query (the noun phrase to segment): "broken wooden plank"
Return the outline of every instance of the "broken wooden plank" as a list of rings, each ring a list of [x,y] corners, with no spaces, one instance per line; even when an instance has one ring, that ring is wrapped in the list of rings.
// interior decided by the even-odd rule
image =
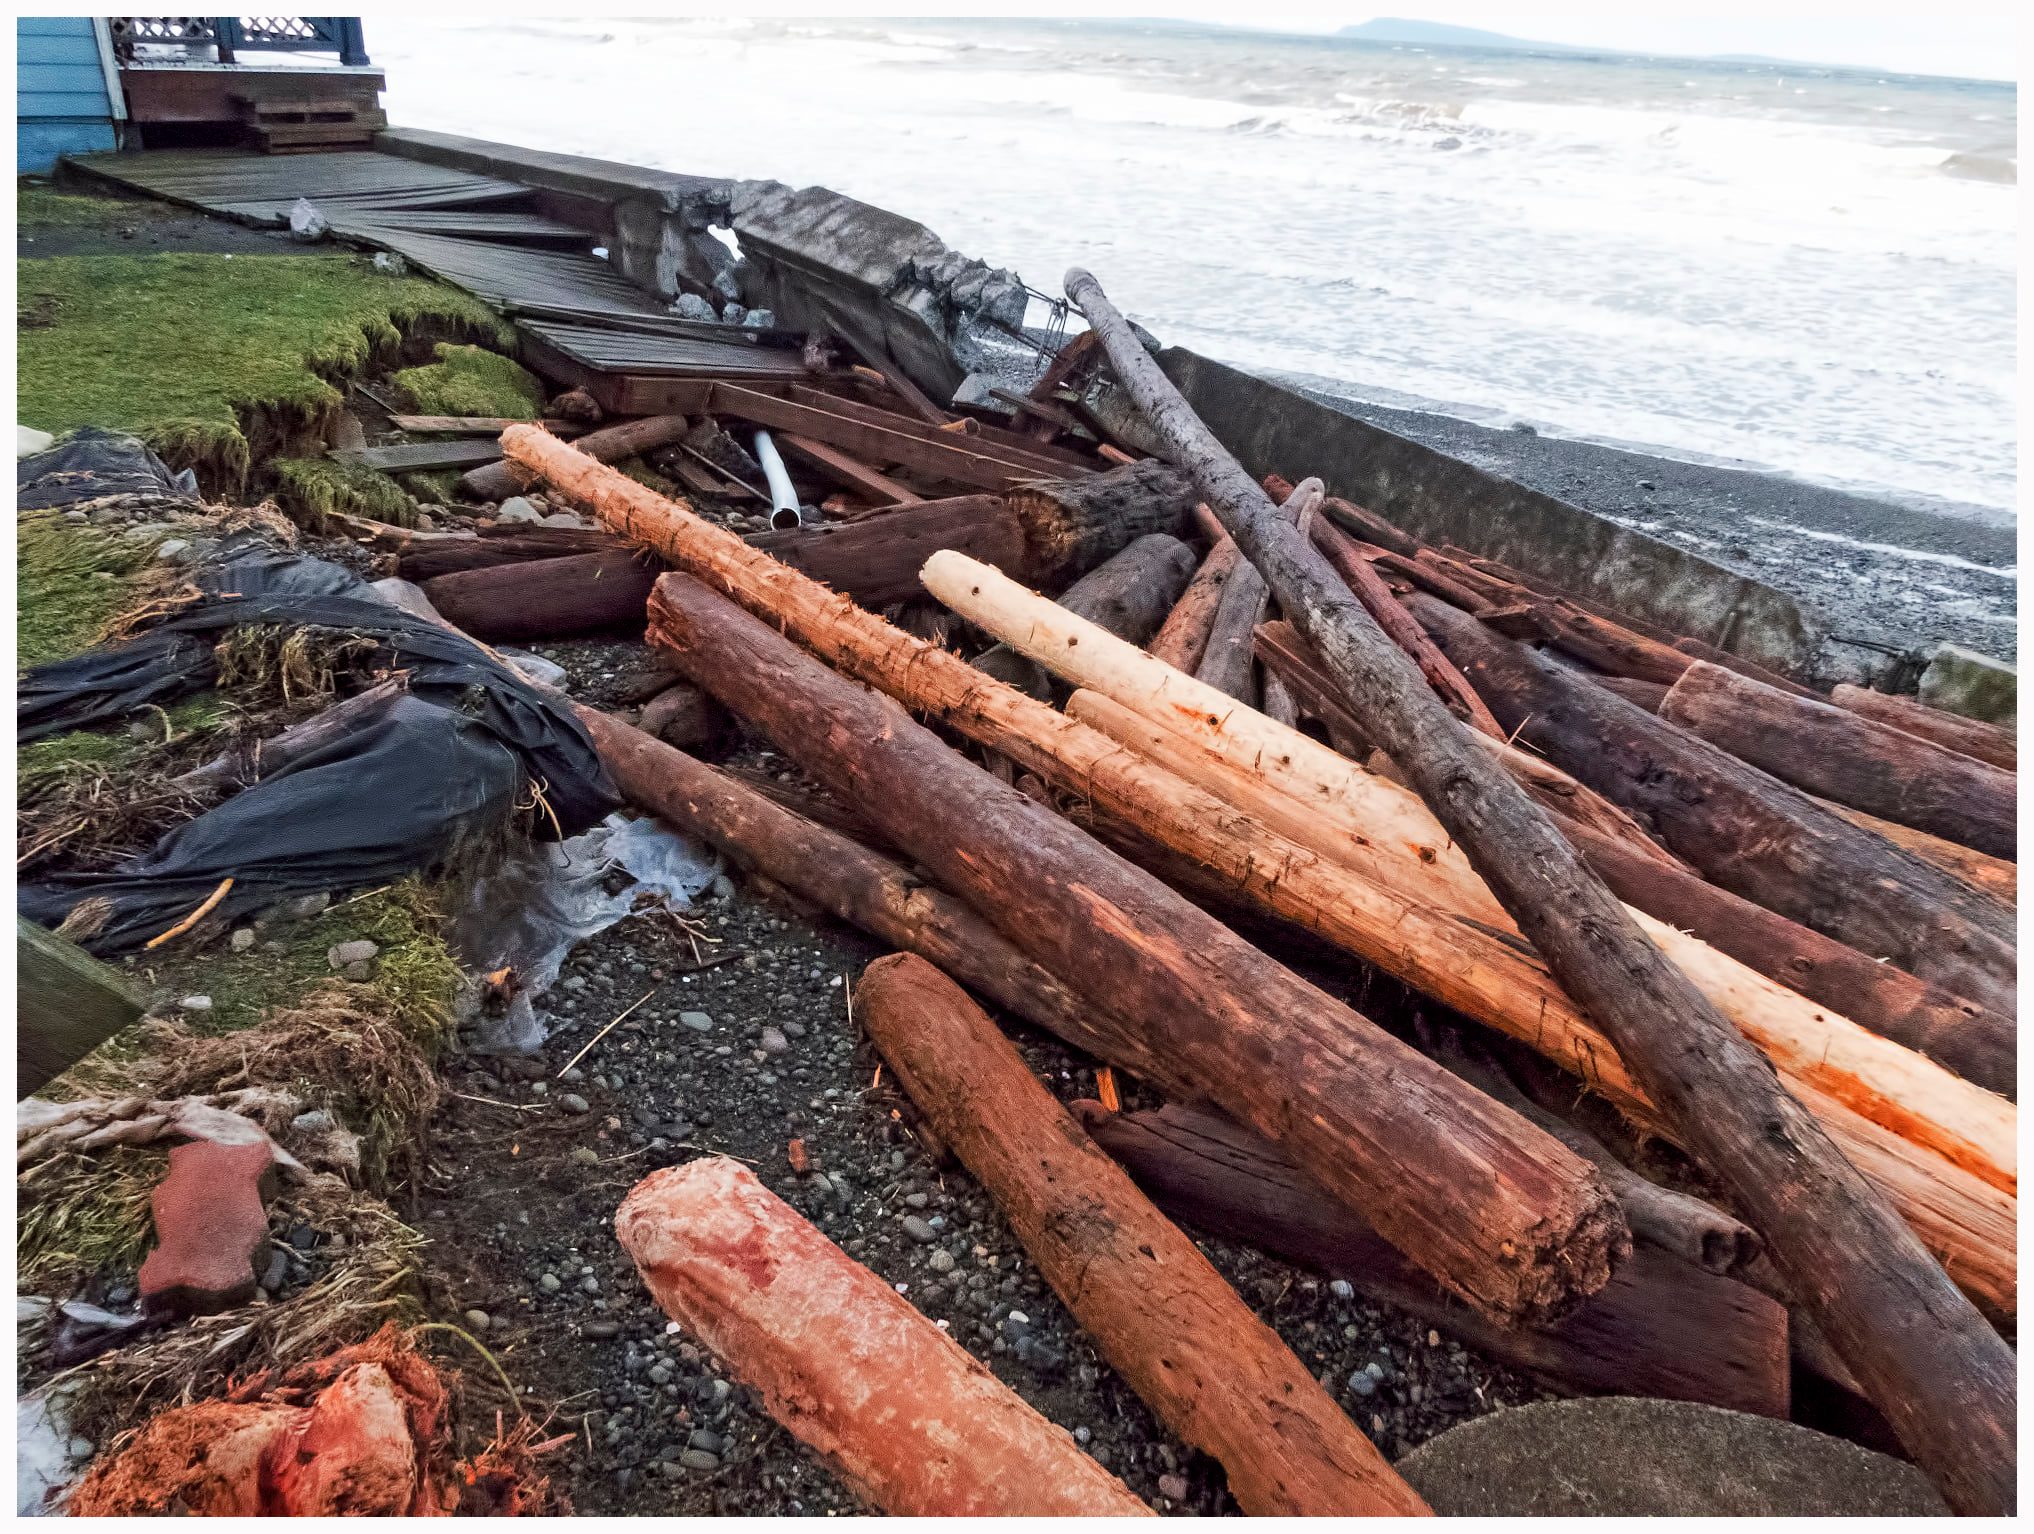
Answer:
[[[392,474],[463,468],[494,461],[501,455],[498,445],[490,440],[470,441],[454,439],[440,442],[397,444],[375,447],[330,449],[327,455],[338,462]]]
[[[527,423],[520,418],[396,414],[389,417],[391,426],[397,430],[414,434],[437,434],[496,438],[510,425]],[[582,423],[546,418],[534,423],[562,438],[570,438],[588,430]]]
[[[893,504],[904,505],[922,503],[926,498],[845,451],[792,432],[780,432],[774,439],[782,446],[817,465],[839,484],[866,495],[880,506]]]
[[[85,953],[76,945],[17,915],[16,1045],[18,1098],[31,1095],[141,1016],[145,1002],[123,974]]]

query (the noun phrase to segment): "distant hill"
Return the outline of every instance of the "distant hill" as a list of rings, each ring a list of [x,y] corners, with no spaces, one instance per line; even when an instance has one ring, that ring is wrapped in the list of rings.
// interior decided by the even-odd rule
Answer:
[[[1475,28],[1398,18],[1379,18],[1360,24],[1342,27],[1334,34],[1337,38],[1363,41],[1497,50],[1572,53],[1596,51],[1563,44],[1535,41]]]

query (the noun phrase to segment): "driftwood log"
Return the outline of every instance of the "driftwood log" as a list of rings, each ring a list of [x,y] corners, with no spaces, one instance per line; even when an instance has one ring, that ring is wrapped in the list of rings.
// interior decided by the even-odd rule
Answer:
[[[1190,675],[1196,671],[1206,651],[1209,635],[1225,589],[1241,561],[1241,552],[1226,534],[1213,547],[1148,647],[1151,653]]]
[[[537,560],[561,558],[580,554],[617,552],[626,548],[611,533],[599,528],[554,528],[524,523],[506,523],[480,527],[474,536],[436,536],[405,541],[396,548],[396,574],[417,584],[451,572]]]
[[[675,575],[660,582],[651,602],[651,638],[672,650],[690,675],[981,911],[1033,958],[1138,1030],[1114,1041],[1104,1058],[1180,1092],[1211,1097],[1282,1144],[1422,1266],[1495,1316],[1513,1320],[1558,1312],[1601,1285],[1626,1242],[1621,1221],[1594,1171],[1541,1132],[1500,1110],[1355,1012],[1328,997],[1054,814],[965,761],[889,699],[849,683],[695,580]],[[939,653],[898,634],[891,648],[896,667],[926,666]],[[970,670],[975,688],[996,686]]]
[[[1838,684],[1831,693],[1831,701],[1841,707],[2010,772],[2017,769],[2017,745],[2012,731],[1932,707],[1912,697],[1882,693],[1850,684]]]
[[[2014,910],[1808,800],[1806,796],[1718,748],[1564,671],[1444,604],[1416,596],[1409,604],[1508,729],[1604,795],[1639,815],[1662,840],[1715,884],[2006,1016],[2014,1013],[2017,989]]]
[[[1150,1512],[1061,1429],[1041,1416],[880,1278],[854,1261],[737,1163],[717,1156],[654,1172],[631,1191],[616,1215],[616,1233],[658,1305],[757,1392],[770,1414],[814,1451],[872,1506],[890,1514],[939,1517],[1140,1515]]]
[[[1831,703],[1795,697],[1705,662],[1693,662],[1662,701],[1658,715],[1804,791],[2002,858],[2016,857],[2016,775]]]
[[[1501,1328],[1447,1298],[1353,1214],[1322,1195],[1274,1145],[1217,1115],[1176,1105],[1153,1112],[1110,1114],[1094,1103],[1073,1105],[1091,1137],[1172,1217],[1217,1235],[1240,1240],[1330,1277],[1345,1279],[1367,1296],[1410,1312],[1491,1358],[1569,1392],[1678,1398],[1784,1419],[1789,1409],[1788,1326],[1784,1307],[1744,1283],[1710,1274],[1641,1241],[1602,1291],[1550,1328]]]
[[[1314,549],[1281,521],[1263,493],[1192,412],[1091,276],[1069,272],[1067,293],[1098,332],[1119,381],[1271,587],[1287,617],[1304,633],[1382,747],[1406,772],[1566,990],[1611,1037],[1700,1164],[1727,1186],[1818,1324],[1953,1507],[1965,1512],[2007,1513],[2015,1506],[2014,1361],[2010,1350],[1943,1273],[1880,1194],[1857,1173],[1767,1062],[1635,925],[1548,818],[1478,749]]]
[[[691,427],[683,415],[659,415],[639,418],[594,430],[576,438],[579,450],[604,463],[619,462],[680,440]],[[521,493],[530,481],[504,459],[469,470],[459,479],[459,490],[473,501],[498,502]]]
[[[568,636],[624,627],[641,627],[649,591],[661,569],[623,545],[606,551],[477,568],[436,576],[422,583],[423,592],[447,621],[478,639],[500,643]]]
[[[1255,706],[1260,695],[1255,676],[1254,634],[1266,611],[1270,591],[1252,565],[1239,557],[1220,594],[1194,675],[1214,689],[1249,706]]]
[[[1371,881],[1269,830],[1207,793],[1030,699],[989,683],[957,658],[904,636],[612,470],[591,464],[539,433],[512,437],[511,449],[572,482],[606,521],[724,587],[802,643],[865,682],[890,688],[909,708],[924,712],[1202,865],[1263,909],[1381,967],[1412,985],[1548,1054],[1658,1131],[1660,1118],[1601,1032],[1584,1020],[1535,959],[1504,937]],[[1812,1094],[1816,1112],[1841,1135],[1846,1149],[1899,1206],[1956,1277],[1995,1314],[2010,1315],[2016,1306],[2013,1199],[1820,1094]],[[1107,1059],[1117,1032],[1081,1046]]]
[[[1077,580],[1056,598],[1061,605],[1130,643],[1142,644],[1156,629],[1176,603],[1195,566],[1191,548],[1170,534],[1154,533],[1140,537]],[[975,658],[973,663],[981,672],[1042,699],[1050,696],[1050,679],[1037,663],[1000,643]]]
[[[2017,903],[2017,864],[1906,826],[1872,816],[1860,810],[1818,798],[1814,801],[1842,818],[1877,835],[1982,892],[2010,905]]]
[[[1055,583],[1092,568],[1145,533],[1179,534],[1186,531],[1197,496],[1183,474],[1153,459],[1141,461],[1084,477],[1034,480],[1017,484],[1006,495],[1018,520],[1031,553],[1030,577],[1042,583]]]
[[[991,1193],[1035,1264],[1106,1359],[1174,1433],[1221,1462],[1239,1507],[1251,1516],[1426,1515],[1428,1509],[1272,1330],[1257,1318],[1203,1255],[1084,1134],[984,1013],[946,976],[913,955],[895,955],[868,965],[856,990],[857,1017],[935,1134]]]

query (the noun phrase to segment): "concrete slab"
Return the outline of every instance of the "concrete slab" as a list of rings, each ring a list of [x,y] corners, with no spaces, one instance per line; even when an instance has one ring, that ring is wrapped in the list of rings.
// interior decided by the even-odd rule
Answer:
[[[2012,728],[2017,721],[2017,672],[2014,666],[1956,644],[1943,642],[1928,651],[1917,689],[1921,702],[1955,713]]]
[[[1482,1417],[1440,1435],[1398,1461],[1398,1469],[1440,1516],[1942,1516],[1949,1511],[1927,1479],[1912,1465],[1791,1423],[1685,1402],[1622,1397],[1543,1402]]]

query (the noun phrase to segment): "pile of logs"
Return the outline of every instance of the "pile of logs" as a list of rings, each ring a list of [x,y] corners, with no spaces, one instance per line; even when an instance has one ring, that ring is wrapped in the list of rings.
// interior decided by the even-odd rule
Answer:
[[[497,638],[560,577],[620,591],[679,676],[775,743],[830,799],[759,789],[593,709],[579,711],[626,798],[900,952],[863,977],[856,1014],[929,1129],[981,1182],[1113,1367],[1181,1437],[1217,1458],[1247,1513],[1420,1513],[1420,1501],[1170,1221],[1234,1237],[1327,1271],[1566,1391],[1685,1397],[1785,1417],[1799,1369],[1879,1422],[1965,1513],[2013,1508],[2016,1157],[2013,741],[2003,732],[1855,688],[1826,695],[1455,548],[1434,549],[1311,481],[1251,480],[1187,409],[1091,277],[1071,273],[1068,292],[1093,325],[1037,394],[1106,364],[1170,460],[978,488],[815,529],[743,539],[533,425],[503,433],[508,463],[596,517],[608,542],[548,560],[409,567],[449,618]],[[824,1243],[732,1172],[652,1179],[623,1208],[622,1236],[660,1299],[880,1507],[915,1512],[1136,1511],[835,1252],[782,1293],[774,1254]],[[976,1003],[1055,1034],[1169,1101],[1153,1112],[1054,1102]],[[1281,962],[1285,948],[1387,974],[1435,1004],[1424,1023],[1366,1015]],[[1581,1097],[1607,1100],[1633,1134],[1678,1147],[1699,1197],[1649,1181],[1630,1146],[1578,1126]],[[870,610],[928,592],[980,637],[973,663]],[[922,1359],[926,1391],[872,1424],[891,1349]],[[1024,441],[1046,453],[1071,415],[1057,402]],[[970,1473],[951,1446],[975,1433],[984,1446]]]

